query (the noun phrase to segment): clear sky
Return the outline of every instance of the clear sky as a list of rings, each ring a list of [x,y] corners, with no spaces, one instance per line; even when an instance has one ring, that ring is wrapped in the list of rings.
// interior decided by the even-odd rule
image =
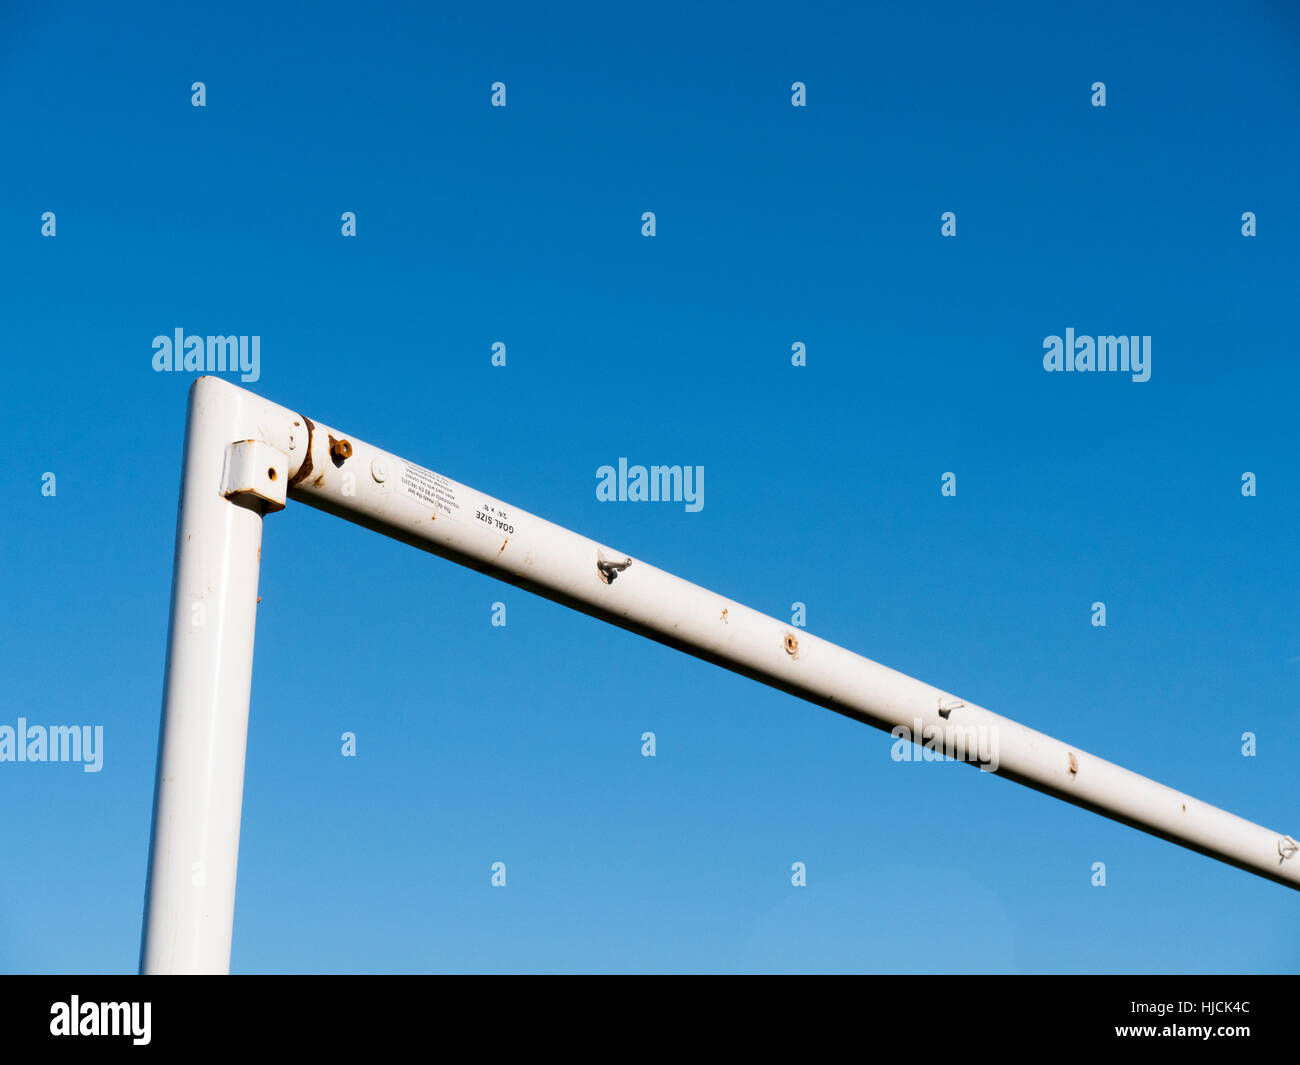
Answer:
[[[0,296],[4,309],[0,722],[103,726],[103,767],[0,762],[0,970],[131,972],[138,960],[188,373],[154,372],[152,338],[174,332],[260,336],[260,394],[777,617],[803,602],[810,631],[1276,830],[1300,836],[1300,648],[1295,343],[1300,15],[1283,3],[690,5],[6,4],[0,11]],[[1297,971],[1295,893],[963,765],[891,761],[889,736],[293,503],[266,521],[232,967],[236,971]],[[597,468],[619,461],[705,467],[704,507],[597,500]],[[1151,376],[1045,372],[1045,337],[1149,335]]]

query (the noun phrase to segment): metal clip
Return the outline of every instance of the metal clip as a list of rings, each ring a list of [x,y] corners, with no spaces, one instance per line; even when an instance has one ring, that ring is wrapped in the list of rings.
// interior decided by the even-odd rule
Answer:
[[[938,712],[940,716],[946,720],[954,709],[960,708],[965,705],[963,700],[952,698],[945,699],[941,697],[938,702]]]
[[[617,577],[619,572],[631,566],[632,562],[631,558],[625,558],[621,561],[615,561],[604,558],[602,552],[602,557],[598,557],[597,564],[598,573],[602,581],[607,584],[612,584]]]

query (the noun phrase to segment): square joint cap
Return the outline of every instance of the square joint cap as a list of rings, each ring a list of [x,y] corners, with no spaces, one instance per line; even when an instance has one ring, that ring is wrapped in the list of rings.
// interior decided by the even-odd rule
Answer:
[[[265,441],[246,440],[232,443],[227,450],[222,489],[222,495],[233,502],[257,505],[264,513],[285,509],[288,478],[288,456]]]

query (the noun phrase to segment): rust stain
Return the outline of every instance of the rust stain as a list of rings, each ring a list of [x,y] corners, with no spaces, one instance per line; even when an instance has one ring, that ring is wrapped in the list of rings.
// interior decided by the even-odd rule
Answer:
[[[256,600],[259,605],[262,600],[262,597],[258,595],[257,600]]]
[[[1069,752],[1068,759],[1069,771],[1071,775],[1076,775],[1078,772],[1078,762],[1076,756],[1073,752]]]
[[[312,482],[314,486],[319,487],[323,485],[325,477],[325,473],[323,472]]]
[[[785,632],[784,645],[786,652],[793,658],[797,659],[798,655],[798,640],[792,632]]]
[[[290,480],[287,487],[291,488],[308,477],[311,473],[313,468],[312,455],[312,439],[314,431],[314,424],[308,417],[302,416],[308,430],[308,436],[302,462],[296,474]]]
[[[506,538],[498,552],[498,558],[505,549],[509,542],[508,538]]]
[[[724,624],[728,622],[728,612],[727,608],[723,608],[721,612],[721,620]]]

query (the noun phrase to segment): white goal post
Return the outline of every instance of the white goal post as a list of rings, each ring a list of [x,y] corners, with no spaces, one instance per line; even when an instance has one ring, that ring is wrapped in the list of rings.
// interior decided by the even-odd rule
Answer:
[[[921,728],[949,756],[980,765],[981,745],[962,742],[976,732],[997,735],[997,759],[981,768],[1294,889],[1300,889],[1300,860],[1295,839],[1219,809],[954,696],[440,475],[215,377],[197,378],[190,391],[176,540],[169,634],[140,966],[143,973],[223,973],[229,970],[263,518],[294,499],[884,730]]]

